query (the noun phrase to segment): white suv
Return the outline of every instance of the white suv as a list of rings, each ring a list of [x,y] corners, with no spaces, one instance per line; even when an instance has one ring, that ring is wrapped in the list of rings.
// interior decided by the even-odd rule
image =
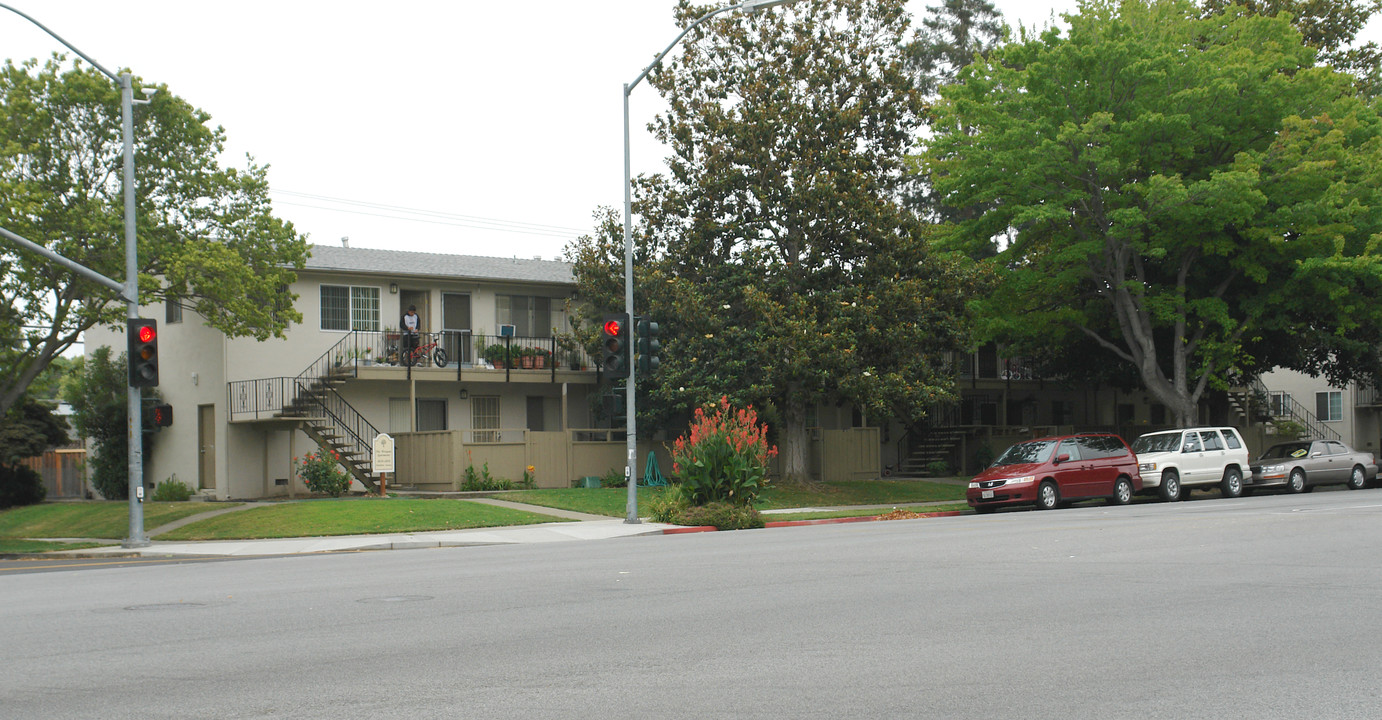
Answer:
[[[1230,427],[1205,427],[1164,431],[1142,435],[1131,446],[1138,458],[1144,488],[1156,488],[1162,500],[1173,501],[1188,495],[1193,488],[1206,489],[1218,485],[1224,497],[1236,497],[1242,494],[1244,473],[1250,469],[1250,455],[1238,431]]]

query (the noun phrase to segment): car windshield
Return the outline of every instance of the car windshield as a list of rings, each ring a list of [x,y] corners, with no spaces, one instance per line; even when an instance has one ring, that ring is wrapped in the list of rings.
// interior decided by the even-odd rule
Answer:
[[[1266,451],[1262,457],[1264,459],[1274,459],[1297,458],[1304,457],[1309,453],[1310,443],[1290,443],[1280,444],[1273,446]]]
[[[1181,432],[1145,435],[1139,438],[1132,445],[1133,452],[1137,454],[1169,452],[1176,452],[1180,450]]]
[[[1010,447],[995,461],[993,465],[1009,465],[1039,463],[1046,461],[1056,445],[1056,441],[1037,441],[1033,442],[1021,443]]]

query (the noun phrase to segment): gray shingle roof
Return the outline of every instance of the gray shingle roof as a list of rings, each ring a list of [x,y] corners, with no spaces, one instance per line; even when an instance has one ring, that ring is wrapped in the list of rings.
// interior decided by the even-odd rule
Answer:
[[[570,285],[575,283],[572,263],[559,261],[458,255],[364,248],[348,248],[313,244],[309,248],[311,255],[306,261],[305,269],[310,270],[377,275],[441,277],[486,280],[552,283]]]

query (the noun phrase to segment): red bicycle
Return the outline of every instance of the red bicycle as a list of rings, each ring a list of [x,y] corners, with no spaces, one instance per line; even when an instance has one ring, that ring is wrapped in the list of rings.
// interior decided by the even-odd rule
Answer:
[[[440,347],[435,340],[410,349],[405,349],[401,354],[404,366],[415,366],[420,362],[425,363],[430,358],[435,367],[442,368],[447,367],[448,357],[444,348]],[[405,348],[409,337],[404,335]]]

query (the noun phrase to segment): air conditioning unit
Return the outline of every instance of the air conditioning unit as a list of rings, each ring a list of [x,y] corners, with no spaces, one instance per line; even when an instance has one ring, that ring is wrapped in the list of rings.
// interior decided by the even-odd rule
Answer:
[[[515,337],[515,326],[511,324],[501,324],[499,327],[499,333],[501,337]]]

